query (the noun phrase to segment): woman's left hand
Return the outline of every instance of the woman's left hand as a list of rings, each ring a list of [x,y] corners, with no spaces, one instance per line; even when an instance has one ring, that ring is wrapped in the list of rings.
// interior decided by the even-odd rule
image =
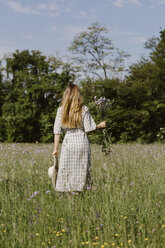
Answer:
[[[52,155],[57,157],[58,155],[58,151],[56,150],[54,150],[52,154]]]

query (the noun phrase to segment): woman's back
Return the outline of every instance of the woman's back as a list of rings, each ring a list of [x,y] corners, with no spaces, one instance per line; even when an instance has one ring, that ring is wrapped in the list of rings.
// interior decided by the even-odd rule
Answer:
[[[60,134],[62,130],[62,129],[67,132],[73,133],[78,132],[88,132],[92,131],[96,129],[96,124],[93,119],[89,112],[89,111],[88,107],[84,105],[82,111],[82,123],[80,127],[78,128],[73,128],[63,127],[61,121],[62,107],[60,106],[57,111],[56,120],[54,127],[54,134]]]

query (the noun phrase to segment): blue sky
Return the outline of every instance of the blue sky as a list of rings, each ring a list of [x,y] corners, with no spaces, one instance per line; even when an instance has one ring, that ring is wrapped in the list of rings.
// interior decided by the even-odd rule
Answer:
[[[130,64],[137,61],[141,56],[147,54],[147,52],[144,48],[144,42],[149,38],[153,36],[159,36],[159,31],[165,28],[165,0],[0,0],[0,59],[4,55],[17,49],[21,50],[26,49],[30,50],[35,49],[42,51],[45,55],[55,55],[58,51],[60,57],[69,54],[67,49],[73,39],[77,33],[85,30],[92,23],[97,22],[108,27],[109,31],[109,37],[113,42],[116,47],[127,52],[132,55],[129,59]]]

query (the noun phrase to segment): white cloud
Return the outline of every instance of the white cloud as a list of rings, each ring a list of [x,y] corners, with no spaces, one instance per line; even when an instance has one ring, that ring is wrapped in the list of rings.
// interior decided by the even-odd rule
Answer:
[[[141,3],[142,5],[141,0],[111,0],[111,2],[114,2],[112,3],[118,7],[123,8],[125,5],[130,4],[137,5],[141,5]]]
[[[47,3],[42,3],[37,6],[38,9],[41,10],[46,11],[44,10],[51,11],[55,11],[59,10],[59,8],[56,2],[54,1],[50,1]]]
[[[71,8],[66,7],[65,9],[64,9],[66,13],[70,13],[72,11]]]
[[[43,3],[38,5],[38,9],[43,10],[47,10],[47,5]]]
[[[31,8],[29,6],[25,6],[21,5],[21,3],[14,1],[6,1],[6,3],[10,8],[16,12],[23,13],[31,13]]]
[[[150,3],[146,3],[146,1],[138,0],[107,0],[110,2],[114,5],[120,8],[122,8],[126,6],[127,5],[131,5],[129,4],[140,6],[144,5],[148,5],[148,7],[153,8],[155,8],[156,5],[165,5],[165,0],[150,0]]]
[[[10,8],[14,11],[19,13],[34,14],[45,14],[54,17],[58,16],[59,14],[60,9],[55,0],[51,0],[38,4],[26,5],[28,4],[24,5],[19,1],[21,0],[17,1],[13,0],[9,0],[3,1],[5,0],[0,0],[2,2],[3,2]]]
[[[87,17],[87,13],[84,11],[80,11],[79,15],[80,13],[80,17],[85,18]]]

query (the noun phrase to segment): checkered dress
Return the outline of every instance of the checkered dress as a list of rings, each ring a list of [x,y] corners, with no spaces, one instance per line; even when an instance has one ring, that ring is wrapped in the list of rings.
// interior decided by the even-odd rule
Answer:
[[[89,185],[90,181],[90,144],[86,133],[92,131],[96,129],[96,124],[93,119],[89,112],[88,108],[84,105],[82,116],[82,126],[79,128],[68,129],[68,128],[62,128],[61,121],[61,107],[59,107],[57,113],[54,124],[54,134],[61,134],[62,129],[66,132],[62,145],[59,163],[59,168],[56,185],[55,190],[63,192],[68,191],[82,191],[86,183]]]

